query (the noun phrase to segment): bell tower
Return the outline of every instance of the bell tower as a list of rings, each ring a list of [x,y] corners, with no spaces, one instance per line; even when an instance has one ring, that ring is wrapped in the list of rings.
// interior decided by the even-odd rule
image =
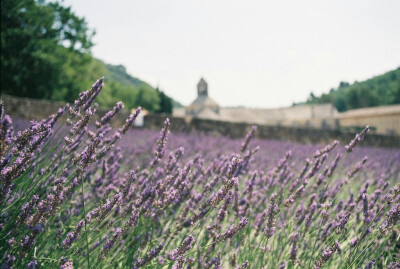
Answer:
[[[208,96],[208,85],[206,81],[202,78],[201,78],[197,85],[198,95],[199,96]]]

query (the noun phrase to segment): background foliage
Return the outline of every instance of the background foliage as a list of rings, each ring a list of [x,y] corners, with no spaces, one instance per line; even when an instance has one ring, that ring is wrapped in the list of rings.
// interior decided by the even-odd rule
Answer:
[[[122,65],[115,66],[107,64],[93,57],[90,53],[93,44],[92,39],[95,32],[89,28],[87,22],[73,13],[70,7],[65,7],[57,2],[46,3],[45,1],[25,0],[3,0],[1,5],[1,91],[11,95],[33,98],[72,102],[81,91],[87,89],[98,77],[105,76],[106,85],[102,97],[98,100],[100,107],[111,108],[117,101],[124,100],[127,108],[129,109],[140,105],[153,112],[171,113],[173,100],[161,91],[140,80],[129,75]],[[179,106],[178,102],[173,103]]]
[[[400,67],[397,69],[375,77],[362,82],[356,82],[350,85],[348,82],[340,82],[338,88],[334,89],[332,88],[329,93],[325,93],[318,97],[311,93],[307,101],[308,104],[331,103],[341,112],[352,109],[385,105],[398,104],[400,103]]]

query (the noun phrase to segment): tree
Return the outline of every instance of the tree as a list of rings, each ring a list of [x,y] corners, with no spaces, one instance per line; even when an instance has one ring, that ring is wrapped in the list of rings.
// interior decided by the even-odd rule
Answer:
[[[153,90],[144,85],[141,85],[138,90],[137,98],[136,103],[137,101],[137,106],[140,106],[152,112],[156,112],[159,111],[160,107],[160,102],[159,97],[156,91]]]
[[[348,87],[350,84],[347,82],[343,82],[342,80],[339,84],[339,88],[338,86],[339,89],[342,88]]]
[[[336,108],[339,112],[343,112],[347,110],[347,105],[345,99],[343,97],[339,96],[338,99],[337,97],[334,104]]]
[[[361,82],[356,81],[352,84],[345,82],[340,82],[340,83],[337,89],[330,89],[329,93],[318,96],[314,96],[310,95],[307,100],[307,103],[311,104],[322,103],[331,103],[335,105],[338,111],[342,112],[350,109],[396,104],[400,104],[400,67],[396,69],[383,74]]]
[[[24,96],[34,98],[49,99],[70,101],[74,100],[78,92],[85,88],[88,80],[92,81],[104,71],[98,63],[94,62],[92,57],[88,54],[93,44],[91,40],[95,32],[89,29],[85,20],[75,15],[70,8],[61,6],[58,2],[48,4],[43,1],[27,0],[1,0],[1,88],[3,92],[19,96]]]
[[[162,90],[161,92],[157,87],[156,90],[158,94],[160,100],[158,113],[163,113],[172,114],[173,105],[172,103],[172,99],[166,95],[165,94]]]
[[[316,97],[314,93],[312,92],[311,92],[308,98],[307,102],[312,102],[310,103],[314,102]]]
[[[400,82],[398,85],[398,88],[395,90],[394,95],[393,104],[399,104],[400,102]]]
[[[347,103],[346,101],[348,108],[358,108],[360,107],[359,102],[358,93],[356,89],[351,89],[348,93],[347,91],[346,97]]]

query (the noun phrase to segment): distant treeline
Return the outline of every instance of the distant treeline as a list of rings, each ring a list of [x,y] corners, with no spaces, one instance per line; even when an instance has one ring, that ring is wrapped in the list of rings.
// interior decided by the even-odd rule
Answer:
[[[173,104],[180,105],[161,91],[140,80],[129,75],[123,66],[108,65],[90,55],[93,44],[92,39],[95,33],[88,25],[84,18],[80,18],[73,13],[70,7],[64,7],[60,3],[30,0],[1,0],[1,92],[16,96],[72,102],[81,91],[88,89],[95,80],[101,76],[105,76],[105,86],[98,100],[100,106],[106,108],[112,107],[116,102],[122,100],[127,108],[141,106],[153,112],[160,112],[171,113]]]
[[[310,104],[331,103],[341,112],[351,109],[396,104],[400,104],[400,67],[395,70],[386,73],[372,78],[362,82],[356,82],[350,85],[349,83],[341,81],[337,89],[332,88],[329,93],[325,93],[320,96],[315,96],[312,92],[310,95],[306,103]]]

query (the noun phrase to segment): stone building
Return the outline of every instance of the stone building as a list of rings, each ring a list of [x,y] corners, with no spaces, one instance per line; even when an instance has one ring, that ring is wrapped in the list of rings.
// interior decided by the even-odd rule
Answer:
[[[208,95],[208,84],[202,77],[197,85],[197,91],[198,95],[196,99],[185,109],[185,115],[190,116],[201,118],[215,119],[219,119],[219,114],[220,108],[218,104],[212,99]]]
[[[271,109],[250,108],[238,107],[225,108],[221,107],[212,99],[208,96],[208,84],[202,77],[197,85],[197,97],[190,105],[185,108],[173,109],[173,115],[177,117],[194,118],[208,119],[215,120],[233,122],[241,122],[258,124],[271,125],[294,126],[306,126],[322,128],[337,128],[337,123],[336,117],[338,113],[335,107],[331,104],[313,105],[302,105],[290,107]]]
[[[335,107],[331,104],[298,105],[289,107],[267,109],[259,108],[231,107],[220,107],[214,100],[209,97],[208,84],[202,77],[197,85],[197,90],[198,96],[187,108],[173,109],[173,116],[178,117],[183,117],[187,120],[195,118],[241,123],[247,123],[263,125],[275,125],[291,127],[309,127],[327,129],[343,129],[356,130],[370,124],[371,131],[381,134],[400,135],[400,104],[395,105],[357,109],[347,111],[343,113],[339,113]]]

